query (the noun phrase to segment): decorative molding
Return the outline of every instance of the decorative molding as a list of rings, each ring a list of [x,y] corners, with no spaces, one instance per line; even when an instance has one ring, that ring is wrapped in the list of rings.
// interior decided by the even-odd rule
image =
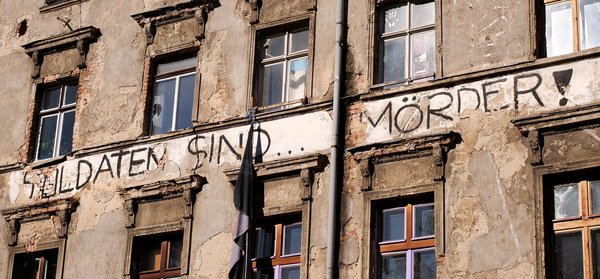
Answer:
[[[359,160],[359,168],[362,179],[361,188],[362,191],[368,191],[372,190],[372,178],[374,171],[374,167],[373,160],[368,158],[363,159]]]
[[[138,23],[143,29],[147,39],[146,44],[150,45],[154,43],[154,37],[156,33],[156,27],[161,25],[168,24],[186,19],[195,18],[198,23],[200,31],[196,36],[197,40],[202,40],[205,36],[205,24],[207,21],[208,13],[220,5],[219,0],[193,0],[188,2],[182,3],[172,6],[164,7],[154,10],[132,15],[131,17],[138,22]]]
[[[250,10],[252,11],[249,22],[251,24],[255,24],[259,22],[260,20],[260,8],[262,4],[262,1],[260,0],[245,0],[246,3],[250,6]]]
[[[299,186],[302,190],[301,201],[312,201],[312,187],[314,179],[314,173],[323,170],[328,163],[327,156],[320,154],[312,155],[289,159],[279,160],[255,164],[256,175],[258,179],[263,179],[275,177],[280,177],[292,174],[298,176],[299,176]],[[223,171],[233,185],[234,185],[239,173],[239,167]]]
[[[305,168],[307,169],[302,169],[300,172],[300,185],[303,189],[302,198],[303,201],[307,201],[312,200],[312,187],[311,187],[313,182],[314,176],[313,170],[311,169]]]
[[[347,151],[353,154],[355,160],[358,164],[361,178],[360,187],[362,191],[372,191],[372,183],[375,167],[378,164],[395,161],[404,160],[426,156],[432,156],[435,169],[433,176],[433,181],[445,181],[445,166],[446,156],[449,151],[454,148],[456,144],[460,143],[461,139],[459,134],[452,131],[445,133],[407,139],[402,139],[354,147],[347,149]]]
[[[172,180],[156,182],[149,184],[139,185],[122,188],[117,191],[119,195],[123,198],[126,217],[126,228],[130,229],[135,227],[135,219],[139,203],[168,197],[181,196],[183,201],[185,210],[182,219],[193,219],[193,207],[195,200],[195,194],[200,191],[207,182],[206,178],[198,175],[191,176]]]
[[[591,126],[596,126],[600,125],[600,103],[586,106],[577,107],[572,109],[552,112],[534,116],[516,119],[511,121],[519,130],[522,136],[528,141],[532,156],[531,161],[532,166],[544,165],[543,159],[544,137],[547,134],[557,132],[582,129]]]
[[[81,3],[86,1],[88,0],[45,0],[45,6],[41,7],[40,9],[40,13],[46,13],[58,10],[66,7],[69,6]]]
[[[326,156],[322,154],[318,154],[312,155],[289,159],[277,160],[261,163],[254,164],[257,177],[261,178],[273,176],[280,176],[288,173],[299,172],[304,169],[312,169],[316,170],[323,169],[328,164],[328,160]],[[235,182],[239,173],[239,167],[224,170],[224,173],[228,178],[231,183]]]
[[[73,198],[63,199],[16,207],[12,208],[7,208],[0,211],[4,218],[9,223],[9,231],[10,235],[8,245],[13,246],[17,244],[20,225],[23,222],[27,222],[47,219],[53,216],[57,216],[60,224],[56,235],[60,238],[66,238],[68,233],[68,227],[71,215],[75,210],[79,203],[77,199]]]
[[[89,44],[94,42],[101,34],[99,29],[93,26],[89,26],[72,31],[29,43],[22,46],[27,54],[31,57],[34,65],[34,69],[32,74],[32,78],[38,78],[40,75],[40,71],[43,60],[45,54],[50,52],[61,51],[65,49],[77,48],[79,53],[79,59],[78,68],[86,68],[86,63],[87,53],[89,49]]]

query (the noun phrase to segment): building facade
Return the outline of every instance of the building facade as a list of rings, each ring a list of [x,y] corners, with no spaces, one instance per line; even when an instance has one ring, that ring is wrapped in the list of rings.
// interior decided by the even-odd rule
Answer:
[[[589,278],[600,278],[600,0],[499,0],[495,1],[397,0],[25,0],[0,2],[0,112],[3,118],[0,133],[0,278],[227,278],[236,224],[234,189],[245,144],[253,137],[255,174],[253,226],[249,234],[248,263],[258,278],[371,278]]]

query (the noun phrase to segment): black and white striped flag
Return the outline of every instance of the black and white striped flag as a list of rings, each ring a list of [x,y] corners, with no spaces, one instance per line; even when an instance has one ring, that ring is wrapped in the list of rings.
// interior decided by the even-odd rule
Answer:
[[[252,138],[253,134],[253,128],[251,123],[247,142],[245,147],[239,172],[234,191],[234,203],[237,210],[237,221],[231,254],[229,277],[231,279],[250,278],[251,269],[249,265],[248,252],[248,247],[250,230],[252,226],[253,208],[253,193],[254,175],[255,177],[253,162],[253,142]]]

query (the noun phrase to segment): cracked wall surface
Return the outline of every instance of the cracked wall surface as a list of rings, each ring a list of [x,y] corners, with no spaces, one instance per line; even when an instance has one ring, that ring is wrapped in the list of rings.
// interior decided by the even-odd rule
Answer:
[[[45,12],[42,0],[0,1],[0,115],[0,210],[5,216],[0,222],[0,278],[9,273],[11,257],[18,249],[57,242],[66,225],[63,278],[127,278],[131,237],[141,237],[147,231],[168,232],[173,224],[190,235],[188,272],[183,278],[223,278],[227,273],[236,217],[233,201],[235,181],[251,123],[247,117],[258,76],[254,67],[258,34],[307,22],[310,35],[310,75],[304,104],[272,110],[258,110],[252,136],[259,158],[256,162],[262,217],[303,221],[301,278],[323,278],[326,271],[330,178],[333,169],[330,159],[335,48],[335,1],[298,0],[290,1],[249,1],[129,0],[86,0]],[[375,85],[377,0],[348,0],[348,15],[343,112],[345,116],[339,227],[339,278],[369,278],[376,256],[373,211],[381,200],[406,199],[429,192],[434,199],[437,221],[435,236],[438,278],[543,278],[543,244],[538,244],[544,232],[541,226],[540,168],[558,174],[581,161],[593,160],[584,166],[597,169],[600,155],[599,101],[600,83],[598,49],[548,60],[537,57],[533,1],[437,1],[437,65],[434,79],[397,86]],[[160,135],[148,135],[154,64],[181,54],[198,56],[197,113],[193,127]],[[36,138],[36,104],[41,88],[67,79],[79,82],[72,153],[43,162],[31,160]],[[89,42],[85,58],[76,45],[55,47],[43,55],[39,78],[32,78],[36,64],[23,45],[89,26],[100,29],[99,37]],[[183,19],[161,21],[153,35],[145,31],[145,20],[168,17],[188,8],[194,6]],[[51,204],[65,200],[73,201],[72,213]],[[10,225],[11,217],[21,225],[14,233]],[[16,234],[16,245],[11,245],[11,232]],[[83,58],[86,67],[77,68]]]

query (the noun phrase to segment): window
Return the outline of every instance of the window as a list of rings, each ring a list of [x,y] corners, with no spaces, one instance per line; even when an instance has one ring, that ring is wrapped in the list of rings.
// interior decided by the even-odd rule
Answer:
[[[377,83],[407,83],[433,77],[435,70],[435,2],[414,0],[408,1],[384,1],[377,7],[378,21],[378,41],[379,49],[378,56]]]
[[[262,107],[302,100],[304,99],[307,76],[308,60],[309,31],[305,28],[265,36],[260,41],[260,53],[259,86],[257,97],[257,105]]]
[[[289,279],[300,278],[300,271],[302,235],[302,223],[285,224],[279,223],[272,225],[266,225],[256,229],[255,244],[255,257],[252,262],[253,269],[255,270],[255,278],[260,279]]]
[[[414,199],[407,203],[390,202],[388,201],[381,203],[376,211],[377,217],[377,223],[374,231],[377,235],[376,240],[378,266],[377,276],[382,279],[393,278],[405,278],[409,279],[416,278],[436,278],[435,230],[434,213],[434,205],[431,198]]]
[[[556,185],[551,188],[553,197],[552,219],[550,223],[552,244],[547,249],[553,260],[553,278],[600,278],[600,180],[592,181],[583,180],[579,182]]]
[[[155,279],[180,278],[181,272],[181,263],[183,244],[183,233],[176,233],[174,234],[143,236],[134,238],[133,250],[134,252],[132,263],[132,278],[145,279]]]
[[[545,24],[546,54],[548,57],[571,53],[600,46],[600,0],[544,0],[545,6]]]
[[[160,134],[182,129],[187,128],[192,126],[192,114],[194,101],[195,83],[195,77],[197,61],[196,57],[192,57],[187,59],[158,64],[156,68],[156,72],[153,101],[152,102],[152,120],[151,135]]]
[[[67,154],[72,150],[73,130],[75,119],[75,110],[78,86],[76,82],[43,89],[39,111],[39,119],[36,152],[35,157],[37,161]]]
[[[29,253],[23,253],[15,254],[13,269],[12,274],[12,278],[17,279],[52,279],[56,278],[58,258],[58,249],[49,249],[51,250],[46,250]]]

